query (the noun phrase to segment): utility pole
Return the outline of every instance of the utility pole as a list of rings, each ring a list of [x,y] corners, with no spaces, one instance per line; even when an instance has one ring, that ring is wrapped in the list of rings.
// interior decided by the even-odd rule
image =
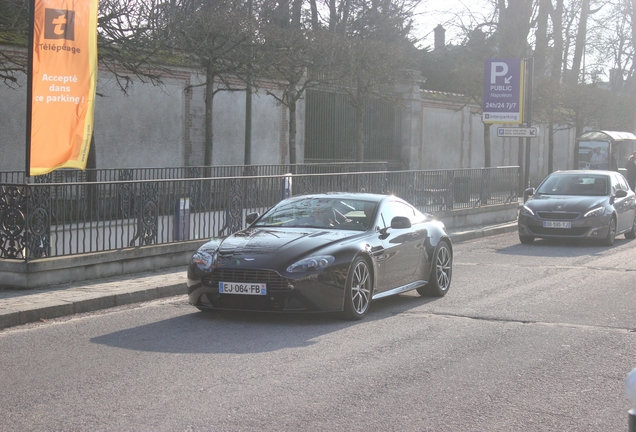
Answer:
[[[526,127],[530,128],[532,124],[532,105],[533,83],[533,58],[525,59],[526,72],[525,89],[526,119]],[[526,139],[524,181],[524,190],[529,187],[530,156],[531,154],[530,150],[531,138],[527,137]]]

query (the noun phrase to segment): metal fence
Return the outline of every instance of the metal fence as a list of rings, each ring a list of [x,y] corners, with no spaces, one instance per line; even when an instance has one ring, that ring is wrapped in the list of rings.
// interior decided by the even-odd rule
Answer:
[[[518,167],[496,168],[424,171],[394,171],[347,173],[275,175],[270,176],[199,178],[61,183],[0,184],[0,259],[25,260],[115,250],[145,245],[156,245],[222,236],[243,228],[246,213],[262,212],[282,199],[285,182],[291,181],[293,195],[334,191],[379,193],[400,196],[426,212],[473,208],[486,205],[517,201]]]
[[[328,162],[297,164],[263,165],[192,166],[188,167],[138,168],[96,169],[88,169],[84,171],[73,169],[61,169],[45,175],[30,177],[28,182],[39,183],[63,183],[92,181],[103,182],[138,180],[152,180],[198,178],[282,175],[287,173],[298,174],[386,171],[389,167],[388,162]],[[25,171],[0,171],[0,184],[25,183]]]

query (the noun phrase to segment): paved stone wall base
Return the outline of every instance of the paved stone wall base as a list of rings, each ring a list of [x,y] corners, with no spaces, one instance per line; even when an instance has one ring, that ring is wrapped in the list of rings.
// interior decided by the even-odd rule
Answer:
[[[69,256],[35,259],[29,262],[6,260],[0,260],[0,288],[21,289],[37,289],[65,283],[103,278],[151,271],[183,265],[185,269],[194,251],[204,242],[200,240],[152,246],[143,246],[130,249],[119,250]]]

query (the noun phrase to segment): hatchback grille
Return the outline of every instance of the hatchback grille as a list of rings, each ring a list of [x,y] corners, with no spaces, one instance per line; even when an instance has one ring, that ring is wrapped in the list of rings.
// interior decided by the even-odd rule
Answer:
[[[201,281],[207,286],[212,286],[218,288],[220,282],[255,283],[266,283],[268,292],[277,291],[290,290],[291,288],[288,279],[282,277],[274,271],[269,270],[247,269],[237,269],[223,268],[214,270],[211,274],[204,277]]]
[[[577,218],[581,213],[565,212],[538,212],[537,214],[539,218],[543,219],[558,220],[573,220]]]

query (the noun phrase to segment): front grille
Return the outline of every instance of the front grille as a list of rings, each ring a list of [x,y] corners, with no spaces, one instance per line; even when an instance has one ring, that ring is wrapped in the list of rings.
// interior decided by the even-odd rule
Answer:
[[[537,216],[542,219],[559,220],[573,220],[577,218],[581,213],[567,212],[537,212]]]
[[[546,228],[538,226],[528,226],[531,232],[536,235],[544,235],[548,236],[550,235],[554,236],[571,237],[581,236],[585,234],[589,229],[589,227],[563,228]]]
[[[268,292],[277,291],[286,291],[291,290],[290,284],[288,279],[282,277],[276,272],[269,270],[230,268],[222,268],[220,269],[215,269],[210,275],[206,275],[202,280],[205,285],[218,288],[220,282],[255,283],[266,283]]]

